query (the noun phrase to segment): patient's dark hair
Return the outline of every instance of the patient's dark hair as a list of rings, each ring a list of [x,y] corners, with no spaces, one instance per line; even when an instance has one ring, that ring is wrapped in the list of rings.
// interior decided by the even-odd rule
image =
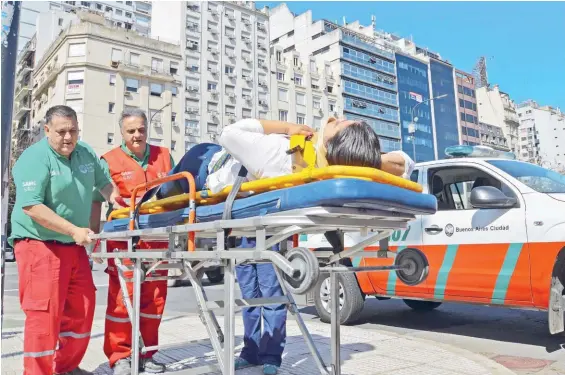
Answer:
[[[327,153],[326,157],[329,165],[339,165],[368,167],[381,169],[381,156],[380,143],[377,135],[373,129],[364,121],[359,121],[341,130],[328,140],[327,145]]]

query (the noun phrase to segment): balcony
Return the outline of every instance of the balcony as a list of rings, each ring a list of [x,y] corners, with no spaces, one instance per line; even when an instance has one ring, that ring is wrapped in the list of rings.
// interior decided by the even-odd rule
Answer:
[[[189,36],[196,38],[199,38],[200,36],[200,29],[197,27],[187,27],[186,31],[186,35]]]
[[[13,121],[19,121],[25,114],[30,112],[31,110],[29,103],[29,99],[28,101],[23,101],[20,103],[16,103],[14,110],[14,114]]]
[[[17,86],[15,90],[14,102],[18,102],[31,92],[33,90],[29,87],[30,86],[25,84],[21,84]]]
[[[286,63],[286,59],[283,58],[282,60],[277,60],[276,63],[276,67],[281,70],[286,71],[287,67],[288,67]]]
[[[33,96],[36,97],[40,96],[43,92],[48,86],[58,75],[61,67],[57,64],[46,69],[40,77],[36,78],[34,83],[36,86]]]
[[[36,38],[35,36],[27,42],[22,49],[19,56],[17,57],[18,61],[24,60],[28,58],[32,54],[35,52],[36,48]]]

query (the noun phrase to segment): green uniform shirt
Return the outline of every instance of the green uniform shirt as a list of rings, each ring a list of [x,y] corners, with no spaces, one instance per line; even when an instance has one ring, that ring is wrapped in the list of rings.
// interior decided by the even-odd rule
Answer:
[[[146,170],[149,162],[150,150],[149,144],[148,146],[147,144],[143,158],[143,159],[138,158],[135,154],[130,151],[124,143],[122,143],[121,148],[126,154],[132,158],[141,166],[143,170]],[[109,168],[107,161],[101,158],[101,164],[104,171],[107,177],[111,179]],[[101,194],[97,190],[94,193],[93,201],[100,202],[104,202],[105,200]],[[171,155],[170,157],[171,169],[174,168],[175,164]],[[111,213],[112,209],[113,209],[111,204],[106,214],[106,218]]]
[[[99,159],[93,150],[86,144],[79,141],[69,159],[60,155],[52,149],[46,137],[24,151],[14,166],[12,173],[16,190],[16,200],[11,218],[12,232],[8,242],[12,245],[14,240],[20,238],[30,238],[40,240],[55,240],[67,243],[74,243],[72,237],[52,231],[35,222],[23,211],[23,207],[44,204],[60,216],[78,227],[87,228],[89,224],[93,191],[101,189],[112,182],[105,173]]]

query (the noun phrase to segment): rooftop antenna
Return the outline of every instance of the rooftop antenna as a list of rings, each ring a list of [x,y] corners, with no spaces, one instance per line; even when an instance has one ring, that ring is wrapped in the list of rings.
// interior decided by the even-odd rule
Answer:
[[[375,15],[371,15],[371,25],[373,29],[375,28],[376,24],[376,19]]]
[[[347,25],[346,21],[346,17],[344,15],[343,18],[343,26],[346,26]]]

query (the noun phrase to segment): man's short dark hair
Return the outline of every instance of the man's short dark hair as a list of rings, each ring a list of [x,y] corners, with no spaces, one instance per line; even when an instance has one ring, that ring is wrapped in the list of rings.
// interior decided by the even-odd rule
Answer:
[[[75,121],[78,121],[76,112],[71,107],[63,105],[57,105],[48,109],[48,110],[45,116],[45,123],[49,125],[54,117],[59,117],[70,118]]]
[[[351,166],[368,167],[381,169],[381,154],[379,138],[373,129],[364,121],[359,121],[341,130],[328,140],[326,157],[329,165],[342,165]]]

